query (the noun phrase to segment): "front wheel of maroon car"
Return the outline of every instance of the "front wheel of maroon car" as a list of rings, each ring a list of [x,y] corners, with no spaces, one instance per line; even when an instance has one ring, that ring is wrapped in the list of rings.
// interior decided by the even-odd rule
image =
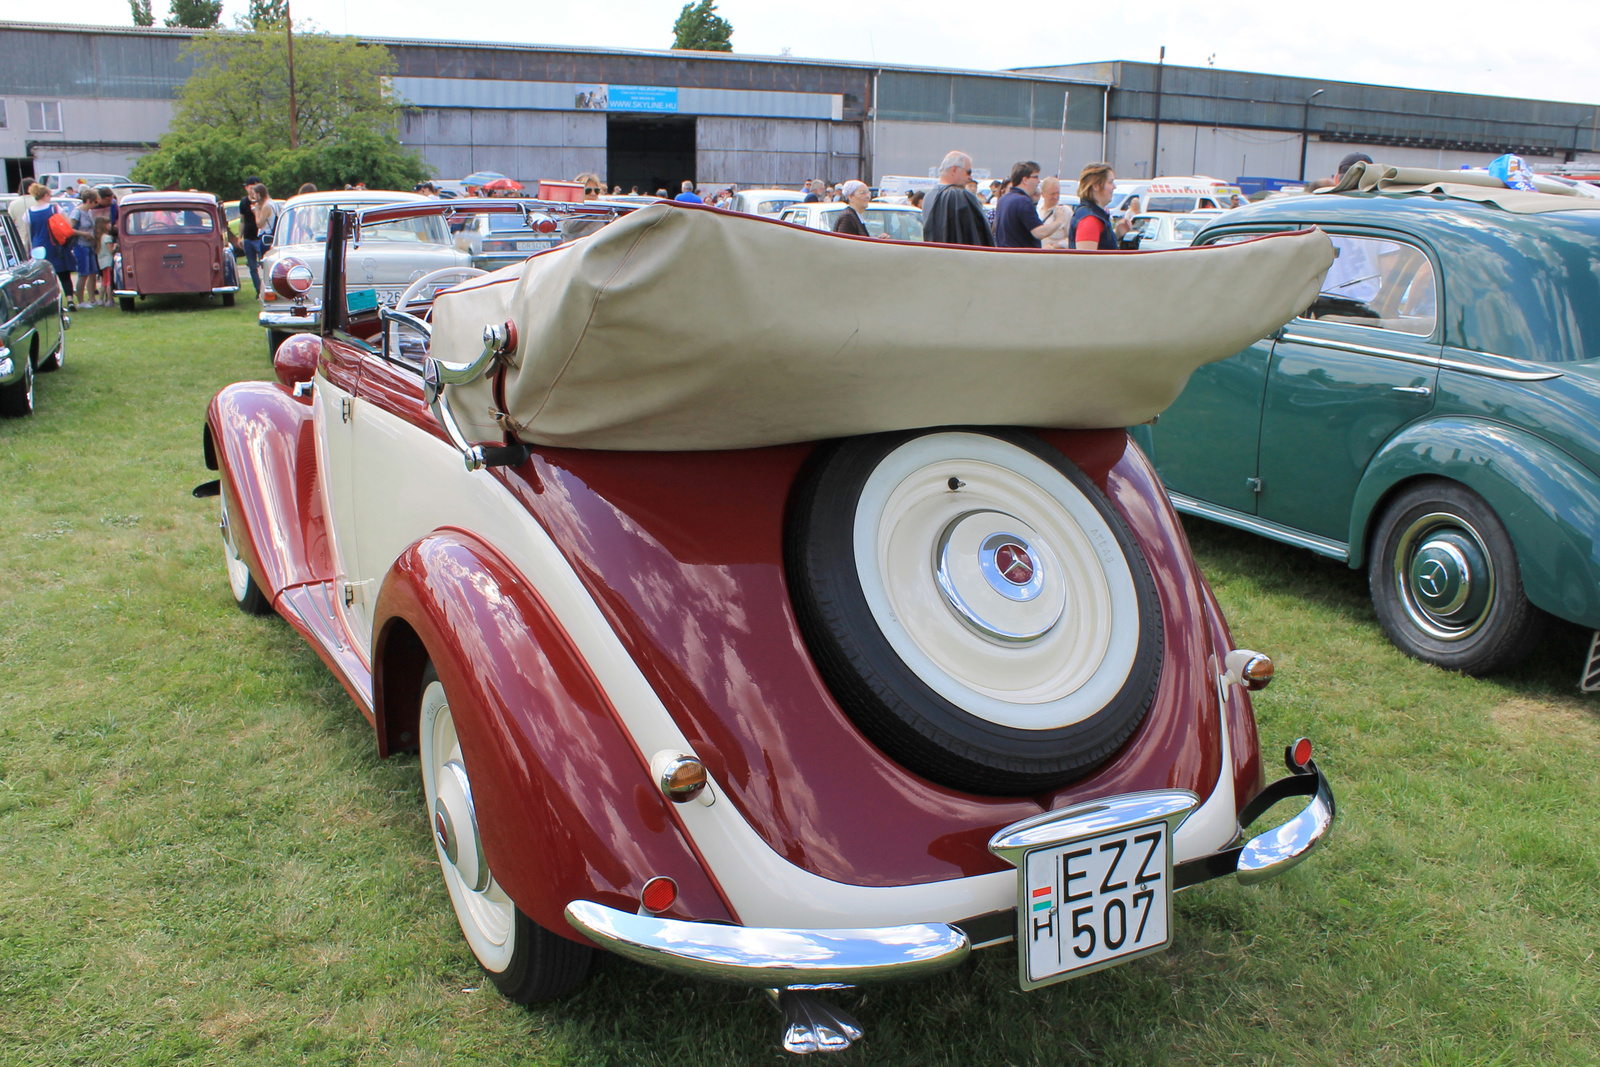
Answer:
[[[1154,699],[1162,664],[1162,611],[1147,561],[1127,524],[1097,485],[1067,458],[1032,433],[1009,430],[963,430],[884,434],[846,439],[819,448],[792,498],[784,546],[792,601],[813,659],[840,706],[867,738],[906,768],[947,786],[982,794],[1026,794],[1052,789],[1082,778],[1110,758],[1140,724]]]
[[[118,297],[120,310],[126,313],[131,313],[136,311],[136,298],[129,296]]]
[[[228,504],[228,495],[226,491],[220,494],[220,516],[219,523],[223,544],[225,566],[232,594],[239,609],[249,615],[264,616],[272,613],[271,603],[255,581],[237,546],[233,522]]]
[[[530,1004],[562,996],[588,976],[595,950],[547,931],[524,915],[496,881],[485,857],[479,834],[470,779],[445,690],[431,662],[423,674],[419,735],[426,808],[437,857],[459,925],[475,957],[501,993],[515,1003]]]
[[[1401,492],[1385,510],[1374,534],[1369,560],[1369,586],[1379,622],[1393,643],[1409,655],[1429,663],[1473,675],[1488,675],[1515,665],[1530,652],[1544,631],[1545,615],[1526,599],[1515,550],[1504,526],[1484,499],[1458,483],[1432,479],[1418,482]]]

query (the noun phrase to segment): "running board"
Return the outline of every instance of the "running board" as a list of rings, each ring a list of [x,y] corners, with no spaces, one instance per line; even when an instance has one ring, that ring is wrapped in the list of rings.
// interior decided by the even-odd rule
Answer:
[[[1349,562],[1348,543],[1301,532],[1274,522],[1214,505],[1173,492],[1168,493],[1176,511],[1216,522],[1263,536],[1343,562]]]
[[[340,616],[335,599],[335,582],[323,580],[290,587],[280,592],[274,605],[277,611],[304,637],[349,693],[369,722],[375,723],[373,687],[371,670],[357,652]]]

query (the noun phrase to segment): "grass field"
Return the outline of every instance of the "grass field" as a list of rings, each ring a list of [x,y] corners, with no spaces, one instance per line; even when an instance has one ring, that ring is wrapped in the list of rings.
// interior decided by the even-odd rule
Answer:
[[[778,1064],[776,1013],[752,995],[611,961],[573,997],[531,1012],[505,1003],[483,979],[460,937],[428,841],[415,756],[378,761],[367,723],[314,655],[280,619],[250,619],[233,608],[221,564],[214,502],[189,496],[205,472],[198,447],[205,403],[219,386],[269,371],[249,300],[234,309],[87,310],[76,315],[65,369],[39,379],[36,416],[0,423],[0,1044],[0,1064]],[[1255,704],[1268,751],[1307,732],[1336,788],[1341,815],[1329,847],[1279,881],[1253,889],[1218,881],[1181,895],[1171,952],[1026,995],[1016,989],[1013,949],[992,949],[937,981],[840,995],[868,1032],[837,1064],[1563,1064],[1600,1062],[1600,785],[1600,705],[1574,691],[1585,637],[1562,628],[1521,671],[1487,682],[1447,674],[1401,657],[1379,634],[1360,575],[1322,559],[1195,521],[1189,535],[1241,644],[1271,652],[1280,675]]]

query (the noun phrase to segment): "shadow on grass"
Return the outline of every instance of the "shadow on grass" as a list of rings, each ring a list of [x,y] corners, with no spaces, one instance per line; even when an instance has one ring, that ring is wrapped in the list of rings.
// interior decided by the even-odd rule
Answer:
[[[1209,580],[1218,586],[1241,577],[1262,593],[1305,601],[1336,613],[1342,621],[1368,626],[1378,640],[1386,641],[1372,606],[1365,569],[1352,569],[1344,563],[1204,519],[1184,515],[1182,520],[1196,557]],[[1503,689],[1510,695],[1542,699],[1569,699],[1577,695],[1577,683],[1587,656],[1590,632],[1563,620],[1548,616],[1545,635],[1528,659],[1514,668],[1484,680]]]

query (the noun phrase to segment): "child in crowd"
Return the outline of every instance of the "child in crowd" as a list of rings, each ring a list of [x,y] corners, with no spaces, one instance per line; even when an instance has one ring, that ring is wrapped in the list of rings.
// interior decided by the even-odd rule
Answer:
[[[112,307],[115,301],[112,291],[112,270],[115,239],[110,224],[109,218],[102,217],[95,220],[93,246],[96,254],[101,282],[100,290],[103,296],[99,306]]]

